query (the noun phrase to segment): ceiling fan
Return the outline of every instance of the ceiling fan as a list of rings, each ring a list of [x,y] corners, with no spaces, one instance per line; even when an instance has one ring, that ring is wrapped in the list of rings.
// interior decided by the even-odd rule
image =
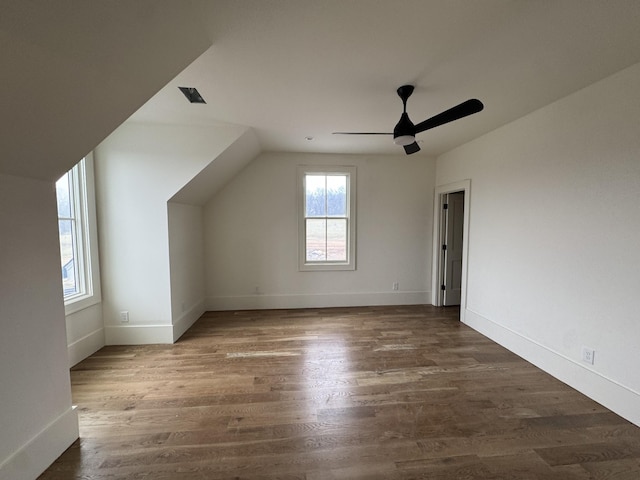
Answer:
[[[483,103],[479,100],[475,99],[470,99],[417,124],[415,124],[410,120],[406,110],[406,104],[408,99],[414,91],[414,85],[405,85],[398,88],[397,92],[403,103],[403,112],[399,121],[394,128],[393,133],[387,132],[334,132],[334,134],[347,135],[393,135],[394,143],[404,147],[406,154],[412,154],[418,152],[420,148],[416,140],[416,134],[465,117],[481,111],[484,107]]]

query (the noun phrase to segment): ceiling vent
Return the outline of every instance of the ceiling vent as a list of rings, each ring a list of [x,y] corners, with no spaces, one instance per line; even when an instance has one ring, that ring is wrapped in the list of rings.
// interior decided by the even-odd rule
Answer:
[[[203,98],[197,90],[196,88],[190,87],[178,87],[181,92],[183,93],[190,103],[196,103],[207,104]]]

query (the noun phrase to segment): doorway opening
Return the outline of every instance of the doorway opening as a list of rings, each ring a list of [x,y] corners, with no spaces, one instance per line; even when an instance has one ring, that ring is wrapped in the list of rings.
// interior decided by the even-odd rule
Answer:
[[[467,263],[469,212],[470,188],[470,179],[436,188],[434,203],[433,272],[432,279],[432,302],[434,306],[460,306],[460,320],[464,322],[464,314],[466,306]]]
[[[461,297],[462,269],[463,218],[464,214],[464,191],[441,194],[441,215],[442,219],[441,236],[441,272],[439,277],[440,283],[440,301],[442,306],[459,306]]]

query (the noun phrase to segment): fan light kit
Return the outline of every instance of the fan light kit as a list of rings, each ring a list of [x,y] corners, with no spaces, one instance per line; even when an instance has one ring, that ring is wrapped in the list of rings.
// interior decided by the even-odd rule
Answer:
[[[409,135],[402,135],[394,138],[394,143],[397,145],[406,146],[411,144],[415,142],[415,136]]]
[[[479,112],[483,110],[484,106],[480,100],[472,99],[466,101],[426,120],[415,125],[410,119],[406,111],[406,105],[408,99],[414,91],[414,85],[403,85],[396,90],[403,103],[403,112],[399,121],[394,128],[393,133],[383,132],[334,132],[334,134],[349,135],[393,135],[394,143],[404,147],[406,154],[412,154],[418,152],[420,148],[416,140],[416,134]]]

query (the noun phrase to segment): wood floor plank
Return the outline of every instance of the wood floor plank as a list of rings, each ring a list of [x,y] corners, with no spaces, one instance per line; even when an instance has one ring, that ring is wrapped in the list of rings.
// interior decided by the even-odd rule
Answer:
[[[41,476],[39,480],[108,479],[184,480],[189,479],[376,480],[443,479],[539,480],[640,479],[640,429],[457,321],[458,309],[427,306],[383,307],[223,312],[206,312],[175,345],[107,346],[71,369],[73,402],[78,405],[81,437]]]

